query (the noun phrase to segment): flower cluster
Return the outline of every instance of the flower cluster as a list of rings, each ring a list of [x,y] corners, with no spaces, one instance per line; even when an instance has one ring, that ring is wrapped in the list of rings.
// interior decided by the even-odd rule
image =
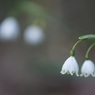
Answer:
[[[42,20],[38,19],[35,19],[30,26],[26,27],[25,31],[23,33],[23,38],[26,44],[33,45],[35,46],[38,45],[42,44],[45,40],[45,35],[44,31],[45,27],[45,21],[41,19]],[[15,19],[17,18],[12,17],[8,17],[3,21],[2,22],[0,25],[0,41],[3,42],[7,42],[16,41],[20,36],[21,35],[20,30],[20,26],[17,20]]]
[[[92,47],[95,46],[95,43],[91,44],[86,53],[85,58],[86,59],[83,64],[81,68],[81,74],[79,74],[79,67],[77,62],[75,58],[75,48],[77,45],[78,44],[83,41],[86,40],[91,39],[95,39],[95,35],[92,34],[86,35],[79,37],[79,39],[74,45],[70,52],[70,56],[64,63],[62,67],[62,69],[60,73],[63,74],[67,74],[65,73],[73,75],[75,72],[76,76],[82,76],[87,77],[91,75],[94,77],[95,77],[95,66],[93,62],[89,59],[89,53]]]
[[[79,76],[78,71],[79,73],[79,67],[77,62],[74,56],[70,56],[65,62],[62,67],[62,69],[60,73],[64,74],[68,73],[66,74],[71,74],[72,76],[75,72],[76,76]],[[95,74],[95,67],[94,63],[90,60],[85,60],[81,68],[81,72],[80,76],[89,77],[87,76],[92,75],[94,78]]]

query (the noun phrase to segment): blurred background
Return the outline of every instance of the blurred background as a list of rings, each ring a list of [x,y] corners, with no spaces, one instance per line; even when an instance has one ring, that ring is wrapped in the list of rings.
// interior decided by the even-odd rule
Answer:
[[[95,78],[92,78],[91,76],[87,78],[68,75],[61,75],[60,72],[62,66],[65,60],[69,57],[69,53],[71,49],[74,44],[78,39],[79,36],[87,34],[94,34],[95,32],[95,5],[94,7],[95,1],[93,0],[39,0],[0,0],[0,95],[95,95]],[[76,58],[80,66],[80,68],[85,59],[84,58],[86,51],[90,44],[92,44],[93,40],[89,41],[86,41],[80,44],[76,49]],[[95,49],[92,49],[91,54],[90,52],[90,57],[93,62],[95,62]]]

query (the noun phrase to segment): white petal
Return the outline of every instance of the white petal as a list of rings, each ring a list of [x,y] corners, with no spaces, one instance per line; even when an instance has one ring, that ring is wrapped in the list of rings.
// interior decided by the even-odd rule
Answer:
[[[64,63],[62,67],[62,69],[61,73],[65,74],[69,69],[70,64],[71,60],[71,57],[69,57]]]
[[[75,72],[78,77],[78,73],[79,69],[78,64],[75,58],[73,57],[72,59],[72,63],[69,69],[69,72],[73,74],[74,74]]]
[[[73,75],[75,72],[75,68],[72,64],[69,69],[70,74]]]

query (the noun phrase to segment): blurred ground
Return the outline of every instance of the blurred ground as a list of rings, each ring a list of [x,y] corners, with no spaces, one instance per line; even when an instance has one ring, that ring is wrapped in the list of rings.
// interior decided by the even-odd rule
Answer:
[[[17,41],[12,42],[4,42],[0,41],[0,95],[95,95],[95,82],[94,78],[90,77],[88,78],[72,77],[69,75],[61,75],[60,72],[62,65],[64,62],[69,56],[69,52],[71,48],[78,39],[79,36],[86,34],[93,34],[95,29],[94,25],[95,7],[94,5],[95,1],[93,0],[79,0],[81,1],[75,0],[71,0],[73,1],[67,0],[17,0],[0,0],[0,22],[1,24],[3,20],[9,16],[13,16],[16,17],[19,23],[20,27],[20,36]],[[29,45],[25,43],[23,37],[24,31],[28,25],[32,24],[32,23],[34,19],[39,19],[39,18],[45,20],[46,24],[46,26],[44,30],[45,36],[45,40],[42,44],[34,46],[33,45]],[[80,67],[83,62],[85,53],[89,45],[89,44],[94,41],[88,41],[83,43],[76,48],[76,57],[80,65]],[[34,6],[29,7],[24,3],[25,5],[26,6],[20,8],[22,9],[19,12],[19,5],[23,6],[23,2],[24,2],[28,2]],[[90,55],[92,60],[95,62],[94,55],[94,50],[93,48]],[[40,11],[40,10],[44,10],[45,11]],[[10,13],[13,12],[13,14]]]

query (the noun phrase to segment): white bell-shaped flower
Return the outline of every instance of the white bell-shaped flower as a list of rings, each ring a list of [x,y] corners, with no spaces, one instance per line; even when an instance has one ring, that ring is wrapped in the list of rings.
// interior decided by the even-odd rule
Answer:
[[[94,63],[90,60],[88,60],[84,61],[84,62],[81,69],[81,75],[79,76],[83,76],[88,77],[90,75],[92,75],[94,78],[95,74],[95,67]]]
[[[78,64],[74,56],[70,56],[65,62],[62,67],[62,69],[60,73],[65,74],[65,73],[69,74],[69,72],[72,76],[74,73],[78,76],[80,75],[78,75],[79,69]]]
[[[42,28],[36,25],[32,25],[32,26],[27,27],[24,32],[24,39],[26,43],[30,44],[35,45],[39,44],[43,42],[45,38],[45,36],[44,32]]]
[[[10,17],[6,18],[1,24],[0,29],[0,37],[2,41],[11,41],[16,40],[19,34],[19,25],[16,19],[12,17]]]

